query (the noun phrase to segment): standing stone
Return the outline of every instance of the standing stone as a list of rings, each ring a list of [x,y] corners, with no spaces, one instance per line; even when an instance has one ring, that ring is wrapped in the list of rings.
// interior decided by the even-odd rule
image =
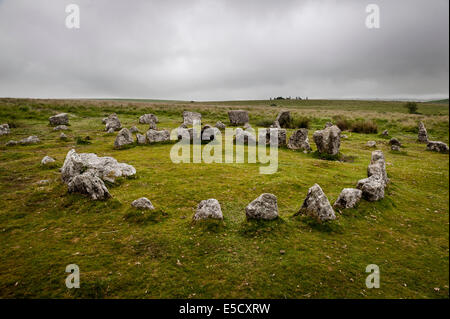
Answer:
[[[106,118],[105,123],[106,124],[105,131],[109,132],[108,133],[112,131],[119,131],[122,127],[120,121],[115,113],[112,113]]]
[[[139,117],[139,123],[141,124],[145,124],[158,123],[159,121],[156,115],[152,114],[145,114]]]
[[[133,137],[130,131],[126,128],[122,128],[119,132],[115,140],[114,144],[114,148],[118,149],[123,147],[134,143]]]
[[[10,129],[8,124],[4,124],[0,125],[0,136],[5,135],[6,135],[10,134]]]
[[[77,192],[78,193],[90,196],[92,200],[105,200],[111,196],[109,192],[102,179],[93,173],[88,171],[82,174],[77,175],[68,182],[68,189],[69,193]]]
[[[229,113],[228,114],[231,125],[237,126],[239,125],[243,125],[249,122],[249,119],[248,112],[243,110],[231,110],[227,112]]]
[[[333,126],[314,132],[313,137],[315,143],[317,147],[319,153],[323,153],[331,155],[336,155],[339,153],[340,143],[340,134],[341,130],[335,124]]]
[[[308,129],[304,128],[302,128],[297,130],[293,133],[289,139],[287,146],[289,149],[296,150],[302,150],[308,152],[312,151],[311,150],[308,137]]]
[[[418,141],[423,143],[427,143],[428,142],[428,138],[427,131],[425,127],[425,126],[422,121],[420,121],[418,127]]]
[[[54,160],[53,158],[49,156],[45,156],[41,161],[41,165],[45,166],[51,163],[54,163],[55,162],[55,158]]]
[[[338,198],[332,207],[345,209],[348,208],[354,208],[358,204],[361,199],[362,195],[362,191],[358,189],[354,188],[344,188],[341,192]]]
[[[226,128],[225,124],[220,121],[219,121],[215,124],[216,125],[214,126],[220,130],[224,130]]]
[[[389,145],[393,146],[394,145],[400,147],[401,147],[401,145],[400,141],[396,138],[391,138],[389,142]]]
[[[145,197],[141,197],[141,198],[134,200],[130,205],[138,209],[147,210],[154,210],[154,207],[150,200]]]
[[[377,178],[381,179],[385,186],[388,184],[389,180],[387,176],[385,158],[383,153],[381,150],[377,150],[372,152],[371,161],[370,165],[368,167],[367,172],[367,176],[370,177],[374,174]]]
[[[50,125],[54,126],[61,125],[68,125],[69,123],[68,113],[61,113],[50,117],[49,119]]]
[[[236,144],[247,144],[256,145],[256,136],[250,131],[254,131],[253,130],[247,131],[242,130],[244,129],[238,128],[236,129],[235,138]]]
[[[333,220],[336,218],[335,213],[333,209],[330,204],[328,199],[321,188],[318,184],[314,184],[308,191],[307,195],[299,211],[294,215],[304,214],[315,218],[320,221],[324,221]]]
[[[170,140],[170,133],[168,130],[164,130],[156,131],[158,130],[149,129],[146,133],[147,141],[150,143],[165,142]]]
[[[292,119],[289,111],[283,110],[285,111],[280,111],[276,118],[275,122],[278,122],[280,128],[289,128],[292,121]]]
[[[275,195],[268,193],[264,193],[247,205],[246,209],[246,215],[247,219],[257,219],[272,220],[278,217],[277,199]]]
[[[270,134],[274,135],[277,139],[278,143],[278,147],[285,146],[286,146],[287,133],[285,129],[270,128],[265,130],[265,131],[261,129],[258,133],[259,136],[259,140],[262,141],[262,136],[263,138],[265,134],[265,139],[266,145],[270,145]]]
[[[219,129],[210,125],[206,124],[201,130],[201,137],[202,141],[211,141],[216,139],[216,135],[218,138],[219,134],[221,137],[221,133]]]
[[[146,136],[139,133],[137,133],[136,136],[136,140],[137,144],[143,145],[141,144],[146,144]]]
[[[193,125],[194,121],[199,121],[197,122],[201,123],[201,114],[196,112],[184,111],[183,114],[183,124],[188,125]]]
[[[440,141],[428,141],[427,148],[427,150],[436,152],[447,153],[449,152],[449,148],[448,145]]]
[[[223,219],[223,216],[219,202],[215,199],[208,199],[206,200],[202,200],[198,205],[197,209],[193,218],[195,221],[203,219]]]
[[[376,147],[376,142],[374,141],[368,141],[366,144],[367,147]]]
[[[138,133],[139,131],[139,130],[136,126],[132,126],[130,129],[130,132],[133,133]]]
[[[362,197],[369,201],[376,201],[384,198],[384,193],[385,185],[381,178],[380,179],[378,175],[373,175],[369,177],[358,181],[357,184],[356,188],[361,190],[362,192]]]

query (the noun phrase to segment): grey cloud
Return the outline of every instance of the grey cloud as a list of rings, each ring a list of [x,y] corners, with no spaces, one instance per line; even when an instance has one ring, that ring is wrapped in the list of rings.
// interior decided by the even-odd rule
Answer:
[[[413,98],[448,97],[449,52],[448,41],[448,0],[441,0],[339,1],[224,1],[199,0],[177,1],[74,0],[81,8],[81,29],[69,30],[64,26],[66,2],[54,0],[1,0],[0,7],[0,96],[31,97],[118,97],[210,100],[215,99],[256,99],[279,95],[306,96],[313,98],[384,98],[407,97]],[[381,11],[381,28],[376,30],[366,28],[364,23],[366,16],[365,8],[368,3],[379,4]]]

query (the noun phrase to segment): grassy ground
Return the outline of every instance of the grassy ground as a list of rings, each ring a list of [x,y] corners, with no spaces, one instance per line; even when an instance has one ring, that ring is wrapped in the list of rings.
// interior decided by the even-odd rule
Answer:
[[[407,114],[402,103],[365,101],[255,101],[190,103],[172,102],[69,100],[30,100],[0,99],[0,123],[9,123],[13,126],[11,135],[0,137],[0,298],[16,297],[195,298],[449,298],[449,155],[425,151],[425,145],[416,143],[417,121],[423,120],[432,138],[449,143],[448,104],[419,103],[419,114]],[[125,128],[135,125],[145,132],[147,125],[137,125],[137,117],[146,112],[158,114],[160,128],[175,128],[181,123],[181,111],[190,109],[203,112],[204,123],[227,122],[226,110],[231,108],[248,108],[252,125],[274,118],[280,108],[289,108],[295,116],[310,117],[310,141],[313,131],[337,115],[355,119],[371,119],[377,123],[379,132],[386,129],[405,144],[402,152],[391,152],[386,139],[377,134],[344,133],[350,138],[342,140],[341,151],[355,160],[343,163],[318,159],[313,155],[280,148],[278,173],[271,175],[259,175],[259,164],[173,164],[169,158],[170,144],[133,147],[125,150],[113,150],[114,134],[106,134],[100,119],[111,112],[117,112]],[[368,140],[374,140],[386,156],[388,174],[391,180],[384,199],[375,203],[361,202],[358,208],[339,212],[337,221],[320,225],[305,217],[291,217],[301,205],[309,187],[318,182],[333,204],[343,187],[354,187],[358,179],[365,178],[372,150],[364,146]],[[71,147],[80,152],[93,152],[101,156],[112,156],[137,168],[137,178],[119,180],[116,185],[108,185],[113,198],[107,201],[92,201],[80,195],[67,193],[67,186],[60,181],[59,168]],[[277,195],[280,218],[271,222],[246,222],[244,207],[264,191]],[[208,198],[219,199],[225,222],[190,223],[197,202]],[[67,142],[61,141],[48,125],[48,116],[62,111],[69,112],[71,124]],[[78,264],[81,274],[81,289],[65,288],[65,266],[72,263]],[[368,290],[365,285],[367,264],[377,264],[380,268],[381,288]],[[131,208],[130,202],[142,196],[148,197],[157,209],[145,214]],[[9,139],[17,140],[33,134],[38,135],[42,141],[39,145],[4,147]],[[40,161],[45,154],[54,157],[59,165],[48,169],[40,168]],[[92,145],[76,145],[75,137],[91,136]],[[35,183],[43,179],[50,179],[50,185],[40,186]]]

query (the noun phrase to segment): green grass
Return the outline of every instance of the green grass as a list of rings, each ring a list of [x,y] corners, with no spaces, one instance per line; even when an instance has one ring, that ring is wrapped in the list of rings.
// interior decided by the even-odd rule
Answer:
[[[420,115],[406,114],[402,103],[365,101],[284,101],[294,115],[310,117],[310,141],[315,151],[311,136],[337,113],[350,118],[373,119],[377,124],[379,133],[388,128],[390,136],[399,138],[404,146],[401,152],[391,152],[387,140],[378,134],[345,133],[349,138],[341,140],[341,156],[353,160],[341,162],[320,159],[314,153],[306,154],[280,147],[278,173],[271,175],[259,175],[259,164],[173,164],[169,158],[170,144],[138,146],[122,150],[113,149],[115,134],[106,134],[100,120],[108,113],[117,112],[125,128],[135,125],[144,133],[148,125],[137,124],[138,116],[150,111],[159,117],[161,128],[174,128],[181,124],[181,110],[190,109],[202,112],[205,123],[227,122],[226,110],[233,108],[249,109],[252,126],[263,119],[275,118],[278,108],[269,106],[269,101],[194,103],[153,103],[116,101],[0,99],[0,123],[13,123],[11,135],[0,137],[0,190],[2,197],[0,208],[0,297],[5,298],[246,298],[449,298],[449,155],[425,151],[426,145],[416,143],[416,120],[423,120],[432,139],[449,142],[448,109],[437,104],[419,104]],[[362,201],[357,208],[339,212],[337,221],[321,224],[302,216],[293,217],[300,207],[309,187],[318,182],[333,204],[343,187],[354,187],[358,179],[365,178],[372,150],[364,146],[368,140],[375,140],[386,157],[390,182],[384,199],[375,203]],[[61,182],[59,170],[70,148],[103,156],[112,156],[137,168],[136,178],[119,180],[115,185],[107,185],[113,197],[107,201],[92,201],[81,195],[67,193],[67,186]],[[277,195],[280,218],[270,222],[246,221],[244,207],[264,191]],[[211,221],[191,223],[197,203],[206,198],[218,198],[224,215],[224,222]],[[70,113],[69,141],[59,141],[59,133],[48,126],[48,116],[62,111]],[[65,286],[65,266],[72,263],[78,264],[81,274],[81,288],[69,290]],[[367,289],[365,285],[367,264],[378,264],[381,275],[381,289]],[[131,209],[130,203],[141,196],[149,197],[156,209],[152,213]],[[38,145],[5,147],[7,140],[18,139],[35,134],[43,141]],[[42,168],[39,162],[46,154],[56,159],[57,168]],[[76,144],[76,137],[90,137],[89,144]],[[35,183],[43,179],[51,180],[48,185],[40,186]]]

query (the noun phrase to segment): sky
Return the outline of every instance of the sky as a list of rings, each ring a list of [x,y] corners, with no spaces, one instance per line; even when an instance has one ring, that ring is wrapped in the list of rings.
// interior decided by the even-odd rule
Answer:
[[[67,98],[137,98],[191,100],[229,100],[262,99],[279,96],[340,99],[424,99],[449,98],[449,0],[282,0],[198,0],[160,1],[138,0],[0,0],[0,97]],[[66,5],[77,4],[80,10],[80,28],[66,28]],[[379,6],[379,28],[366,28],[368,14],[365,9],[371,3]]]

